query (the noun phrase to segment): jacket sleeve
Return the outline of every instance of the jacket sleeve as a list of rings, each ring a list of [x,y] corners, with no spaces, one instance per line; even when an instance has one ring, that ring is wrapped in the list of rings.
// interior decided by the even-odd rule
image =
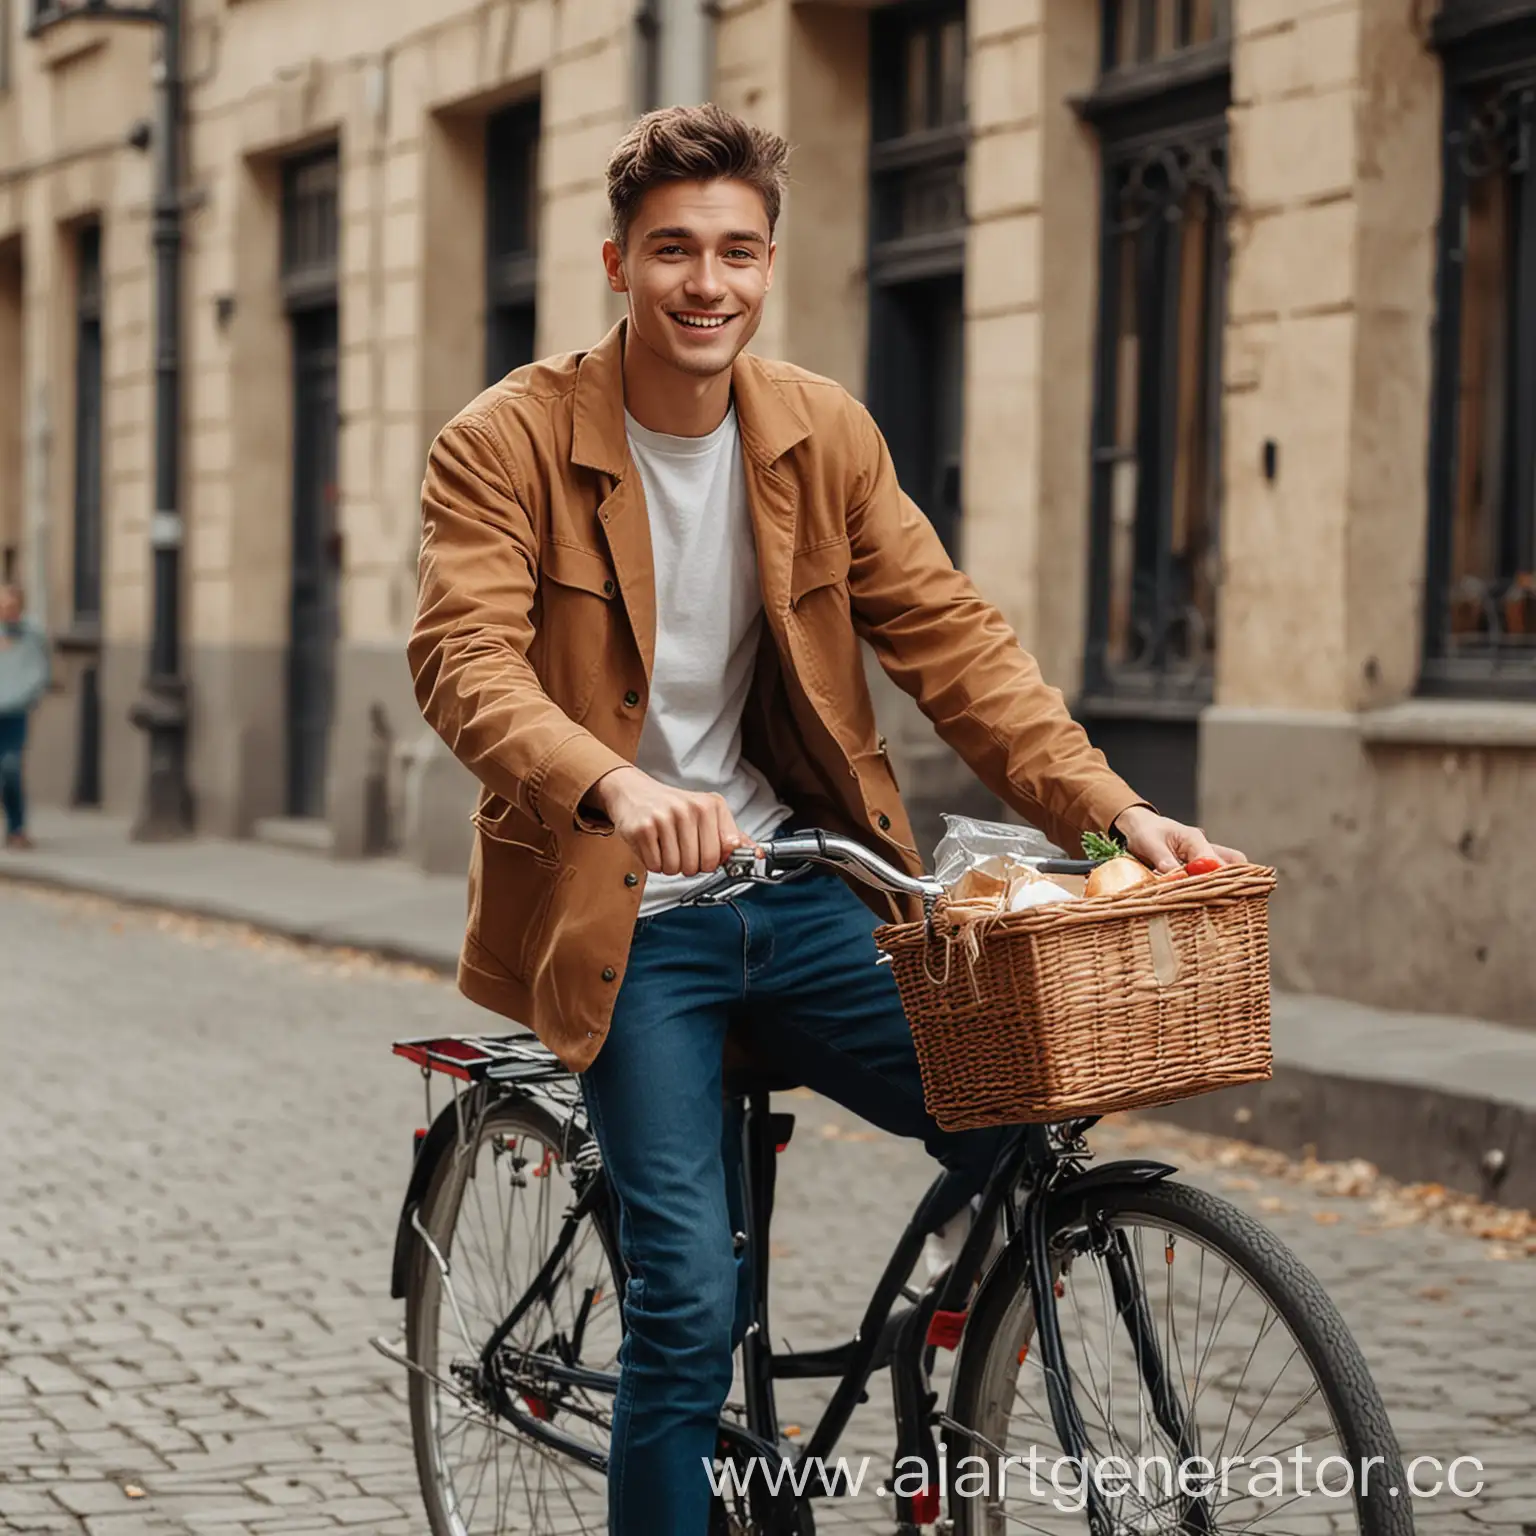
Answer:
[[[596,832],[612,830],[581,815],[580,802],[599,778],[628,761],[573,721],[546,694],[527,656],[534,636],[533,608],[538,583],[539,541],[515,490],[514,475],[500,448],[475,420],[462,418],[445,428],[431,449],[423,490],[423,519],[417,612],[407,651],[417,699],[426,721],[485,786],[546,826]]]
[[[927,517],[900,489],[886,443],[865,409],[853,402],[861,473],[847,520],[851,546],[850,589],[855,626],[872,647],[887,674],[918,703],[939,734],[993,793],[1067,849],[1075,848],[1083,831],[1108,829],[1122,812],[1145,801],[1115,774],[1068,711],[1061,691],[1048,685],[1000,613],[952,563]]]

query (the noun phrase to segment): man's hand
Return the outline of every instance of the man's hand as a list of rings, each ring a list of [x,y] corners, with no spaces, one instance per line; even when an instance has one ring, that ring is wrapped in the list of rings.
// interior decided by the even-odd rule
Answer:
[[[660,783],[633,766],[613,770],[598,781],[587,797],[612,821],[616,834],[632,848],[650,873],[693,875],[718,870],[734,849],[752,844],[740,831],[724,798],[717,794],[680,791]]]
[[[1136,806],[1122,813],[1116,820],[1113,828],[1125,841],[1128,851],[1157,872],[1167,872],[1199,859],[1214,858],[1224,865],[1247,863],[1245,855],[1234,849],[1212,844],[1201,830],[1159,815],[1148,806]]]

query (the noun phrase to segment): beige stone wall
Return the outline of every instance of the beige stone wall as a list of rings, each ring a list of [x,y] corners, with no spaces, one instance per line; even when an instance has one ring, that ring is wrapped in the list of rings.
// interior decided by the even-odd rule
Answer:
[[[413,604],[421,464],[433,433],[483,385],[483,122],[488,111],[532,93],[542,98],[540,349],[588,345],[614,318],[597,254],[603,226],[602,158],[630,113],[632,15],[614,0],[474,0],[426,8],[416,0],[318,8],[299,0],[194,0],[190,8],[188,126],[191,195],[185,246],[183,504],[187,517],[183,630],[194,687],[193,772],[202,825],[235,833],[282,807],[283,667],[289,612],[291,354],[278,284],[281,160],[297,151],[335,141],[341,153],[341,417],[339,514],[344,546],[342,673],[351,652],[380,658],[338,701],[332,801],[356,804],[368,712],[382,706],[400,735],[418,730],[399,647]],[[143,746],[123,723],[149,615],[147,528],[152,486],[152,322],[148,210],[150,160],[121,146],[130,125],[150,112],[150,39],[142,30],[81,21],[17,47],[17,87],[0,99],[0,244],[14,233],[25,256],[27,440],[39,448],[27,481],[42,500],[26,559],[46,565],[54,627],[66,616],[73,453],[72,284],[65,227],[88,214],[104,217],[106,281],[106,642],[122,654],[106,704],[109,808],[132,808]],[[72,753],[71,721],[60,719],[59,752]]]

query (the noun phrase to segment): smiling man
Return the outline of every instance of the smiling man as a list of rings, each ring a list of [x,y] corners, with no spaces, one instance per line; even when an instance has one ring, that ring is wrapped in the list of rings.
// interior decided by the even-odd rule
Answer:
[[[1069,846],[1085,831],[1115,828],[1155,868],[1232,853],[1151,809],[1107,767],[996,611],[951,563],[923,513],[901,492],[881,435],[863,407],[834,382],[746,353],[770,291],[788,148],[781,139],[707,105],[650,113],[616,147],[607,170],[613,225],[601,259],[628,316],[592,350],[521,368],[469,406],[434,444],[426,476],[418,617],[408,650],[423,714],[482,782],[460,986],[474,1000],[529,1025],[577,1072],[621,1209],[626,1329],[609,1468],[609,1529],[624,1536],[706,1536],[714,1426],[730,1385],[737,1268],[732,1242],[736,1145],[722,1111],[722,1050],[729,1027],[760,1058],[894,1133],[915,1137],[980,1187],[999,1143],[994,1132],[942,1133],[926,1115],[913,1047],[890,970],[875,966],[872,911],[832,874],[762,889],[721,908],[681,905],[737,845],[768,838],[789,820],[849,834],[915,873],[921,867],[864,681],[861,639],[983,781],[1017,811]]]

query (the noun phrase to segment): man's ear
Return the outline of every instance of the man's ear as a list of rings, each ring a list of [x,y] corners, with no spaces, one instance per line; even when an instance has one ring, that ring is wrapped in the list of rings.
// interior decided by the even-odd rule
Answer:
[[[772,286],[775,266],[776,242],[770,240],[767,257],[764,293],[770,291]]]
[[[602,251],[602,258],[611,290],[617,293],[628,293],[628,286],[623,267],[623,254],[619,247],[612,239],[604,240]]]

